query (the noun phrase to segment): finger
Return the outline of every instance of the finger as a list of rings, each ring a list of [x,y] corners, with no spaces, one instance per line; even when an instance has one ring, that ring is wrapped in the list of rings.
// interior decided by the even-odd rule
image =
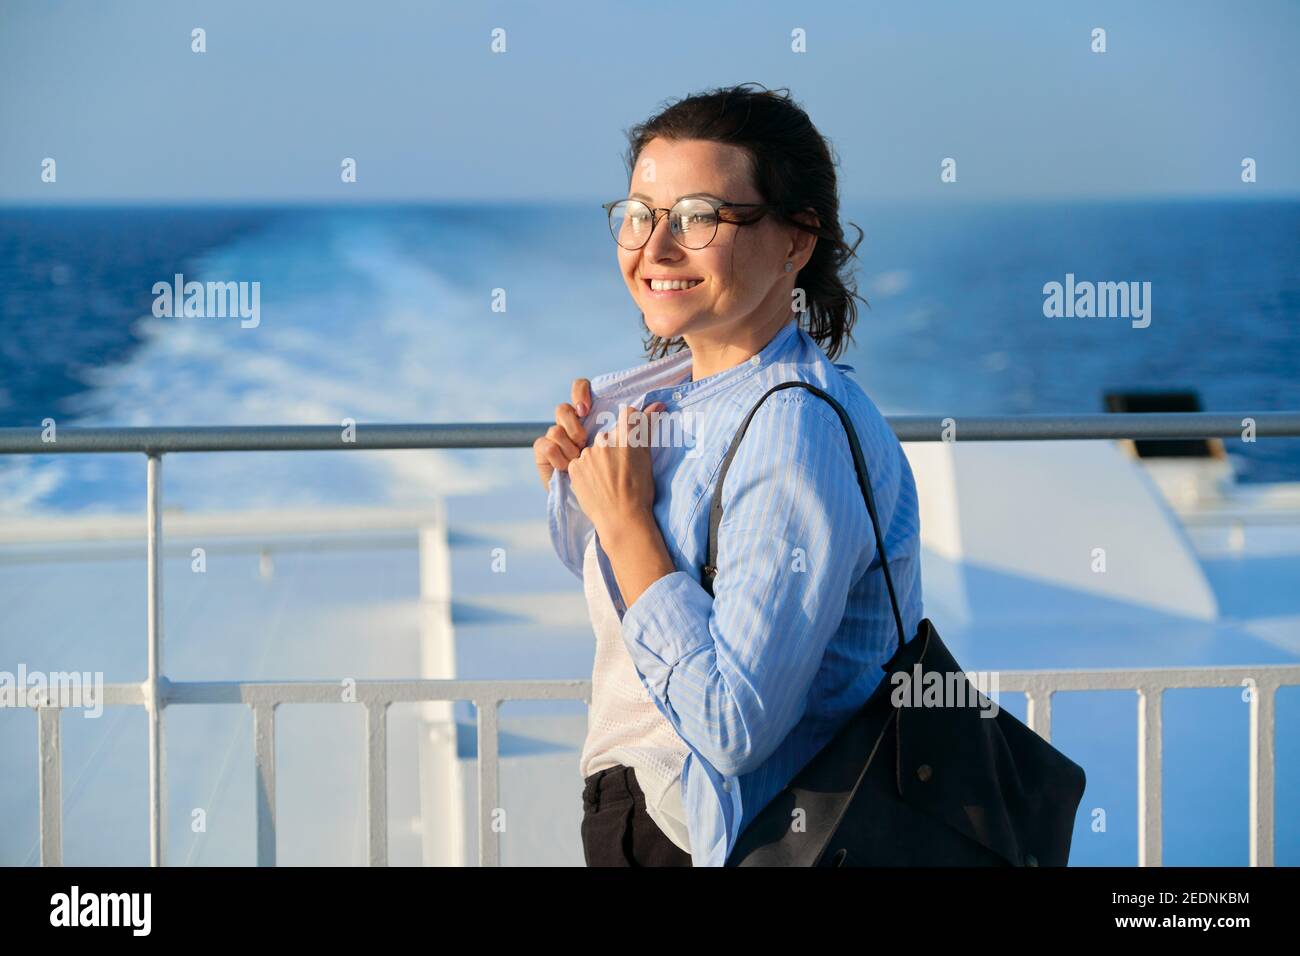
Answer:
[[[562,471],[567,471],[569,463],[569,459],[564,456],[559,447],[552,443],[548,447],[545,452],[548,463],[557,470]]]
[[[566,434],[563,428],[558,425],[554,425],[546,432],[546,437],[559,446],[567,459],[571,459],[579,454],[580,448],[572,442]]]
[[[583,378],[574,379],[571,389],[571,399],[578,415],[584,417],[590,412],[592,405],[591,387],[589,379]]]
[[[629,447],[632,431],[642,413],[633,405],[627,405],[621,409],[617,425],[617,438],[621,447]]]
[[[545,435],[537,437],[533,445],[535,456],[535,460],[539,465],[543,463],[545,446],[549,442],[549,438]]]
[[[587,443],[587,431],[578,417],[578,413],[573,406],[568,403],[561,403],[556,410],[556,419],[557,425],[561,426],[571,442],[580,447]]]
[[[645,408],[642,413],[644,417],[644,424],[645,428],[644,437],[644,443],[653,445],[655,441],[655,437],[658,433],[655,429],[655,417],[667,408],[666,402],[656,401]]]
[[[647,406],[642,410],[636,413],[629,423],[629,427],[634,429],[633,437],[639,446],[653,446],[656,439],[655,422],[655,416],[667,409],[666,402],[656,401]]]
[[[534,443],[535,461],[543,486],[548,486],[555,467],[547,459],[545,449],[551,442],[544,436],[538,438]]]

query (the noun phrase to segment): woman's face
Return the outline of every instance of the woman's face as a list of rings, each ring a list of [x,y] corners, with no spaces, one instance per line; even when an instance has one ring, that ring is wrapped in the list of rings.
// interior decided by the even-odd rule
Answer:
[[[703,249],[686,249],[673,238],[666,213],[657,213],[660,218],[645,246],[633,251],[616,245],[622,275],[651,332],[666,340],[681,335],[725,339],[744,326],[790,316],[790,294],[795,276],[808,257],[795,254],[795,269],[788,273],[783,268],[791,256],[794,230],[769,213],[756,223],[742,226],[720,221],[715,238]],[[762,198],[752,183],[748,154],[741,147],[700,140],[671,141],[657,136],[643,148],[627,194],[654,208],[669,209],[682,196],[700,193],[733,203],[760,203]],[[651,291],[649,278],[702,279],[691,290],[663,295]],[[734,210],[733,216],[748,217],[759,210]]]

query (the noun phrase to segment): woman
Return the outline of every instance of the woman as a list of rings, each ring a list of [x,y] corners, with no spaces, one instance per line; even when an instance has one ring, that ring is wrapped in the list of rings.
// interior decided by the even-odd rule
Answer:
[[[854,254],[839,227],[836,177],[828,146],[800,107],[783,95],[746,85],[687,97],[630,131],[628,198],[607,204],[621,273],[650,333],[647,364],[573,383],[571,401],[556,408],[556,423],[534,446],[557,554],[584,583],[597,640],[588,735],[579,766],[585,782],[582,836],[588,866],[723,866],[740,832],[870,695],[896,642],[893,619],[846,433],[833,408],[804,388],[787,388],[770,395],[755,412],[726,477],[712,597],[699,582],[707,548],[710,501],[720,462],[746,413],[774,383],[809,381],[837,399],[849,412],[866,457],[906,633],[913,634],[922,616],[915,487],[902,447],[870,399],[833,359],[841,352],[856,316],[854,294],[840,273]]]

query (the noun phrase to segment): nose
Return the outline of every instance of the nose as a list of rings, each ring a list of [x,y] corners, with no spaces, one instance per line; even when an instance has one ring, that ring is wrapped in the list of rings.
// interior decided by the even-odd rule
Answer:
[[[672,235],[669,214],[665,212],[656,212],[657,219],[655,226],[641,252],[655,261],[677,258],[684,250]]]

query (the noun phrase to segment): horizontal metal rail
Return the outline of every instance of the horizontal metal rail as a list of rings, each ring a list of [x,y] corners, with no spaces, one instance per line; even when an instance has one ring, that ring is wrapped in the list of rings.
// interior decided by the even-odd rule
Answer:
[[[351,432],[333,425],[294,426],[115,427],[57,427],[50,442],[40,427],[0,428],[0,454],[129,453],[157,454],[183,452],[349,450],[530,447],[554,422],[519,423],[397,424],[356,424]],[[1257,437],[1300,437],[1300,412],[1287,411],[1245,412],[1156,413],[1000,416],[890,416],[886,419],[902,442],[1134,439],[1148,440],[1240,437],[1250,419]]]

